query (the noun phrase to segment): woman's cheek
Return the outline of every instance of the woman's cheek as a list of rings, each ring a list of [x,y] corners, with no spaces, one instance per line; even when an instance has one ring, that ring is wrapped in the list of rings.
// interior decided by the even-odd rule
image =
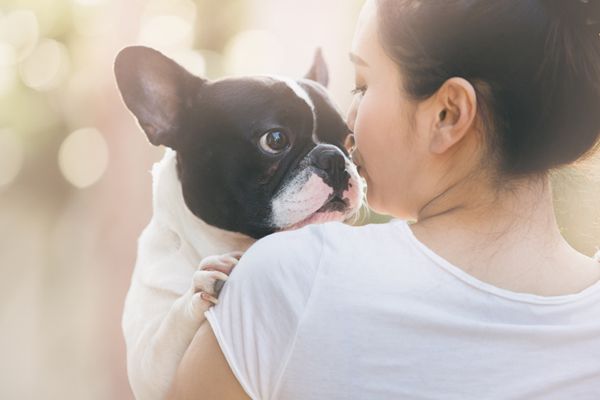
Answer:
[[[363,141],[367,140],[371,133],[371,129],[372,121],[375,116],[369,108],[368,98],[365,96],[359,97],[358,95],[353,104],[355,104],[354,119],[354,130],[355,138],[358,139],[363,138]]]
[[[356,146],[360,155],[361,164],[363,168],[362,173],[370,187],[370,192],[373,188],[375,175],[379,167],[378,160],[381,156],[381,150],[378,144],[379,139],[378,130],[378,121],[377,108],[375,108],[367,95],[361,100],[357,109],[355,127],[354,133]]]
[[[391,148],[386,136],[391,122],[389,119],[392,113],[385,101],[381,102],[381,95],[377,98],[373,90],[370,95],[368,91],[359,104],[356,117],[355,136],[356,144],[365,167],[364,176],[367,182],[367,198],[372,209],[377,212],[385,212],[385,197],[388,171],[389,165],[386,159],[390,156]]]
[[[378,128],[377,119],[378,121],[377,109],[373,105],[370,97],[367,93],[360,101],[360,102],[357,106],[356,113],[354,134],[357,147],[366,167],[369,163],[369,159],[373,159],[378,154],[374,154],[373,147],[376,147]]]

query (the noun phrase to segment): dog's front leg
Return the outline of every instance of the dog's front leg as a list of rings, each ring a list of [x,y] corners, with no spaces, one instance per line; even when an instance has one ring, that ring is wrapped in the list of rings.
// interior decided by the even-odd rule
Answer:
[[[138,344],[136,351],[139,362],[130,369],[130,379],[137,399],[163,399],[167,394],[179,364],[184,354],[200,326],[205,319],[204,312],[213,305],[217,303],[218,292],[215,288],[215,283],[226,280],[230,272],[237,263],[241,253],[236,252],[223,255],[207,257],[203,259],[193,277],[193,281],[189,290],[175,300],[163,319],[158,324],[149,324],[142,336],[150,340],[141,340]]]

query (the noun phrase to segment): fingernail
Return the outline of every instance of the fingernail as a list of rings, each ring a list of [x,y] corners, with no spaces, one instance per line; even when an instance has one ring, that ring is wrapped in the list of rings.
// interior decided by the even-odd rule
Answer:
[[[203,292],[201,295],[204,300],[212,302],[215,304],[219,303],[217,302],[219,301],[215,298]]]

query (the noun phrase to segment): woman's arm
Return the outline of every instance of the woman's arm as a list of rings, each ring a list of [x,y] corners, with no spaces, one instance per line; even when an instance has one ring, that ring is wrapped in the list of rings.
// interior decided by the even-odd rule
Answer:
[[[276,398],[285,368],[293,347],[297,331],[315,282],[324,246],[318,226],[310,226],[298,230],[275,233],[258,241],[248,249],[230,275],[219,296],[219,302],[205,313],[206,318],[183,357],[175,377],[170,399],[198,399],[215,400]]]
[[[178,368],[168,399],[173,400],[203,399],[210,400],[246,400],[250,399],[246,394],[232,372],[223,354],[209,323],[205,320],[202,324],[185,354]]]

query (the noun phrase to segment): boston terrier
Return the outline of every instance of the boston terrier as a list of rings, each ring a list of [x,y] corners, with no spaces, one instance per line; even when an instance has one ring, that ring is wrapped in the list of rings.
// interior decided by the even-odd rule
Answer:
[[[278,231],[298,228],[311,223],[346,220],[353,217],[361,206],[364,185],[344,145],[349,129],[326,91],[328,72],[321,54],[317,52],[312,66],[305,78],[296,80],[273,76],[231,77],[212,81],[194,75],[158,51],[143,46],[132,46],[119,51],[114,66],[117,84],[124,101],[153,145],[166,147],[163,158],[153,166],[153,216],[138,240],[138,253],[130,287],[125,302],[122,324],[127,350],[128,375],[135,397],[146,400],[165,398],[181,358],[204,319],[204,312],[218,301],[218,286],[224,282],[242,254],[257,239]]]

